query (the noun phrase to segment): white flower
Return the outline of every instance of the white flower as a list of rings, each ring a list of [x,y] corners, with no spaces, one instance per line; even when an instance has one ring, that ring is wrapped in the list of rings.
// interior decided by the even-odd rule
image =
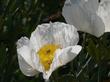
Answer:
[[[68,23],[73,25],[80,31],[86,32],[96,36],[98,37],[102,35],[105,32],[110,32],[110,0],[102,0],[100,4],[98,1],[99,0],[66,0],[65,4],[64,5],[62,13],[65,18],[67,22]]]
[[[101,0],[101,2],[98,9],[98,13],[97,11],[99,17],[101,18],[105,26],[105,32],[110,32],[110,0]]]
[[[43,73],[43,78],[47,80],[48,80],[52,72],[59,67],[64,65],[66,64],[75,58],[81,50],[82,47],[78,45],[77,44],[79,40],[79,36],[75,27],[71,25],[58,22],[54,22],[56,23],[44,24],[38,25],[38,26],[34,32],[32,32],[30,39],[30,41],[28,38],[24,37],[18,40],[17,45],[18,60],[21,71],[27,76],[33,76],[41,72]]]

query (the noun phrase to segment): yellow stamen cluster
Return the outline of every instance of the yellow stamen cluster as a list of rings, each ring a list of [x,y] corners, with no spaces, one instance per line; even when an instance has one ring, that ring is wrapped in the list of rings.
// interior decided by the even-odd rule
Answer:
[[[44,68],[46,71],[49,70],[49,69],[54,57],[56,49],[60,48],[59,47],[58,45],[52,44],[47,44],[42,47],[40,49],[37,53],[38,53],[40,60],[41,64],[45,67]]]

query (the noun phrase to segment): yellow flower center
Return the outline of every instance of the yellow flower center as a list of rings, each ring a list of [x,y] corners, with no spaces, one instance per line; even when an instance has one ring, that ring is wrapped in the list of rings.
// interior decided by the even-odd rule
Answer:
[[[41,63],[44,67],[44,68],[46,71],[49,70],[49,69],[54,57],[56,49],[60,48],[59,47],[58,45],[52,44],[47,44],[42,47],[40,49],[37,53],[39,54],[40,61]]]

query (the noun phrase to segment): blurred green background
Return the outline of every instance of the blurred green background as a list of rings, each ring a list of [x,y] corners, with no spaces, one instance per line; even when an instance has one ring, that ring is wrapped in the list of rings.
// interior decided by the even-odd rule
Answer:
[[[43,77],[42,79],[42,74],[40,74],[37,76],[32,77],[28,77],[22,74],[19,68],[17,57],[16,48],[16,43],[19,38],[23,36],[31,37],[30,36],[31,32],[36,28],[38,24],[50,22],[48,21],[56,22],[54,21],[66,22],[61,14],[62,8],[65,0],[0,0],[0,82],[44,82]],[[91,35],[81,32],[79,32],[80,38],[79,44],[83,46],[83,48],[80,54],[72,61],[66,65],[62,67],[61,67],[52,73],[52,75],[50,78],[50,82],[110,82],[110,37],[110,33],[106,33],[102,36],[99,38],[97,38]]]

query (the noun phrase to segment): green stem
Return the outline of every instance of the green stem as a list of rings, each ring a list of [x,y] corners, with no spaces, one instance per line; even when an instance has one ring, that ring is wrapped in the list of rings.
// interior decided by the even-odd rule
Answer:
[[[101,70],[101,67],[99,63],[98,72],[98,82],[101,82],[101,74],[100,76],[101,72],[100,74]]]
[[[49,78],[48,80],[45,80],[45,82],[50,82]]]

